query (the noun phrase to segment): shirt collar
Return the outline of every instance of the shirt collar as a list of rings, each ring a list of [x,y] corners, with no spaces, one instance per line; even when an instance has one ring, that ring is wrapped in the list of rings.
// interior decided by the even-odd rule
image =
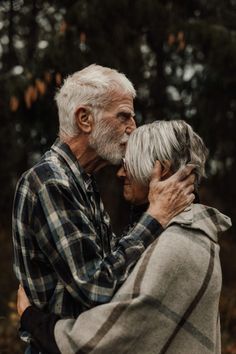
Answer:
[[[67,144],[59,140],[59,137],[54,143],[51,148],[51,150],[58,154],[65,162],[72,172],[76,178],[76,179],[81,180],[82,177],[82,179],[84,184],[87,191],[92,192],[93,188],[93,183],[94,177],[91,175],[87,174],[78,161]]]

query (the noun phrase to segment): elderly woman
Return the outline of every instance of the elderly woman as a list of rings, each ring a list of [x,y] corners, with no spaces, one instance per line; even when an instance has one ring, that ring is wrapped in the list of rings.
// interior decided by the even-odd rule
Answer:
[[[96,354],[113,353],[153,353],[188,354],[221,353],[220,340],[220,323],[218,309],[222,278],[219,256],[218,233],[227,229],[230,225],[230,219],[215,209],[199,204],[192,204],[183,212],[170,221],[161,235],[150,245],[136,265],[128,279],[117,292],[110,303],[98,306],[82,314],[76,319],[59,320],[58,316],[45,314],[29,306],[27,299],[21,289],[18,307],[20,313],[25,310],[21,318],[22,326],[32,334],[37,344],[46,353],[92,353]],[[124,179],[124,198],[137,206],[146,204],[148,200],[148,187],[154,163],[158,160],[161,166],[161,179],[166,179],[186,163],[196,164],[196,190],[201,179],[205,174],[205,164],[207,150],[201,138],[183,121],[178,121],[159,121],[145,125],[135,130],[129,139],[123,167],[118,171],[118,176]]]

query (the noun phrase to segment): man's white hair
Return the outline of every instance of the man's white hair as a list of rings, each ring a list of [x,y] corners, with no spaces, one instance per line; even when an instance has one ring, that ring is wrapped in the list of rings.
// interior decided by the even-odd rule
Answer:
[[[57,93],[55,97],[58,106],[59,120],[60,125],[59,130],[60,135],[66,135],[70,137],[76,136],[78,133],[78,129],[75,120],[75,112],[80,105],[88,106],[94,114],[96,119],[97,112],[102,110],[112,103],[117,96],[117,94],[122,96],[126,95],[134,98],[136,94],[134,87],[124,74],[120,73],[116,70],[94,64],[93,64],[80,71],[76,72],[72,75],[67,77],[64,81],[63,85]]]
[[[189,163],[195,164],[196,168],[197,182],[199,183],[202,176],[205,176],[205,164],[208,153],[208,151],[201,137],[193,131],[192,127],[183,120],[164,121],[164,120],[141,126],[131,133],[127,146],[125,157],[127,168],[130,174],[135,180],[144,185],[149,183],[154,164],[158,159],[161,163],[167,160],[171,162],[171,171],[174,173],[181,167]]]

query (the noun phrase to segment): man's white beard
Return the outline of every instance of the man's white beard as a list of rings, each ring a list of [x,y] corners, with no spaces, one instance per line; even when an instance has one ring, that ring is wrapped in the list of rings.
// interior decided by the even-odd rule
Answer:
[[[101,119],[96,122],[96,123],[92,132],[89,139],[89,144],[97,153],[101,158],[109,162],[114,165],[117,165],[121,163],[121,160],[125,153],[125,144],[127,143],[129,135],[125,133],[123,136],[118,135],[116,131],[112,125],[108,124]]]

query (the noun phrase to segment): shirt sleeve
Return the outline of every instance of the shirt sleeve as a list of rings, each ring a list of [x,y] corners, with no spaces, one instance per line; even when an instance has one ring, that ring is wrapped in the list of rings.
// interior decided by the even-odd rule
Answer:
[[[103,303],[109,302],[117,288],[125,281],[134,265],[151,242],[161,233],[162,229],[161,225],[153,218],[149,215],[145,213],[137,224],[128,234],[118,241],[115,249],[108,255],[104,257],[102,241],[104,237],[112,237],[112,235],[99,235],[93,221],[93,216],[82,198],[79,200],[77,195],[66,185],[49,183],[44,186],[40,192],[34,213],[35,217],[35,230],[37,230],[36,237],[39,247],[50,263],[60,280],[72,297],[82,303],[85,308],[90,308]]]

